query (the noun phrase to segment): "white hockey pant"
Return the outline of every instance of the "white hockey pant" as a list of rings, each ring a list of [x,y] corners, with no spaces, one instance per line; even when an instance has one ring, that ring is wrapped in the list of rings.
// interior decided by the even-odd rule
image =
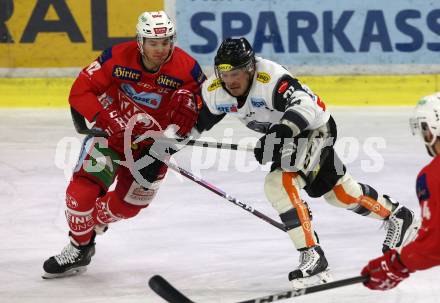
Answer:
[[[280,169],[276,169],[268,174],[265,179],[265,192],[267,198],[278,212],[282,221],[286,225],[287,232],[297,249],[301,249],[307,247],[311,247],[318,244],[318,240],[313,228],[311,211],[306,203],[299,197],[299,191],[305,187],[306,183],[302,177],[296,173],[292,172],[285,172]],[[396,206],[387,198],[383,196],[378,196],[377,192],[370,186],[357,183],[347,172],[337,183],[332,190],[325,194],[324,197],[327,202],[335,206],[345,208],[362,215],[385,220]]]
[[[327,192],[324,196],[327,202],[335,206],[347,209],[361,215],[379,219],[387,219],[391,213],[397,206],[397,204],[392,202],[387,196],[379,195],[375,189],[368,185],[359,183],[353,179],[353,177],[347,172],[342,178],[341,177],[331,191]]]

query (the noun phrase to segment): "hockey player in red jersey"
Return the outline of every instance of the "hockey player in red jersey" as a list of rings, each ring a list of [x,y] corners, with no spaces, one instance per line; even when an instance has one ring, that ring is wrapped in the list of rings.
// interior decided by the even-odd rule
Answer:
[[[382,256],[369,262],[367,266],[363,268],[362,275],[369,276],[369,280],[363,283],[365,286],[374,290],[387,290],[393,288],[415,271],[427,269],[435,266],[440,265],[440,92],[421,99],[416,107],[414,115],[411,119],[411,126],[414,134],[419,133],[423,138],[427,151],[434,159],[418,173],[416,184],[416,190],[421,210],[422,221],[417,236],[414,241],[408,243],[399,251],[393,249],[388,251]]]
[[[146,132],[161,132],[172,124],[177,137],[186,137],[198,118],[196,95],[200,93],[200,85],[206,79],[197,61],[175,45],[175,26],[164,11],[159,12],[145,12],[140,15],[136,28],[138,40],[119,44],[107,49],[87,67],[82,70],[72,86],[69,98],[70,106],[90,122],[95,122],[94,127],[106,131],[108,139],[90,136],[86,138],[74,173],[66,192],[66,217],[68,222],[70,242],[59,255],[54,256],[45,261],[43,278],[56,278],[74,274],[84,271],[95,251],[95,234],[110,223],[135,216],[152,201],[167,170],[167,166],[149,153],[154,147],[153,141],[143,141],[133,146],[131,142]],[[127,163],[146,158],[147,166],[134,169]],[[107,190],[116,178],[117,182],[113,191]]]

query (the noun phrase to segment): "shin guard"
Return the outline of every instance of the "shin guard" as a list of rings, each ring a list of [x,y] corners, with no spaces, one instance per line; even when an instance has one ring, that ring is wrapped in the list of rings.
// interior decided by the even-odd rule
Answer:
[[[92,216],[96,201],[101,191],[101,187],[86,178],[80,177],[74,177],[70,183],[66,191],[66,204],[67,208],[65,213],[72,238],[80,245],[88,244],[92,236],[95,223]]]

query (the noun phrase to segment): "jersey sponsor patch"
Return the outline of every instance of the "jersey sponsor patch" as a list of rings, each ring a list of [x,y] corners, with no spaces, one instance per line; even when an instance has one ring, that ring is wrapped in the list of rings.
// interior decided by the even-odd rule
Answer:
[[[158,85],[166,88],[177,89],[181,87],[183,85],[184,81],[177,78],[175,78],[165,74],[161,74],[157,79],[156,82]]]
[[[217,110],[224,113],[233,113],[238,111],[237,105],[233,104],[221,104],[216,106]]]
[[[233,68],[233,66],[229,64],[221,64],[217,66],[218,71],[223,72],[227,72],[232,70]]]
[[[210,92],[215,90],[221,87],[222,87],[221,81],[222,80],[218,78],[216,79],[208,86],[207,90]]]
[[[203,83],[206,79],[206,77],[203,72],[200,66],[196,61],[194,65],[194,66],[191,71],[191,74],[194,80],[199,84]]]
[[[264,99],[263,98],[259,98],[251,97],[251,102],[252,106],[256,108],[265,107],[266,105],[266,103]]]
[[[154,182],[151,186],[151,189],[144,188],[136,182],[133,182],[124,198],[124,201],[128,203],[133,205],[144,206],[149,204],[155,196],[157,192],[158,188],[158,187]]]
[[[124,82],[121,86],[122,91],[126,94],[126,96],[137,103],[155,109],[157,109],[161,103],[162,97],[161,95],[155,93],[151,93],[143,92],[137,93],[135,89],[130,85]]]
[[[419,201],[424,201],[429,199],[430,197],[430,193],[428,187],[426,178],[426,174],[422,174],[422,175],[418,177],[416,184],[416,188],[417,194]]]
[[[271,79],[270,75],[268,73],[262,72],[257,72],[257,78],[256,76],[257,81],[261,82],[262,83],[269,83]]]
[[[165,27],[156,27],[158,28],[154,28],[154,31],[156,35],[159,34],[165,34],[167,30],[167,28]]]
[[[279,86],[278,88],[278,92],[279,94],[283,94],[286,90],[288,86],[289,82],[288,84],[288,81],[284,80],[286,81],[282,81]]]
[[[141,76],[141,71],[127,67],[118,65],[113,66],[113,71],[112,73],[113,77],[124,80],[132,81],[136,82],[140,80]]]
[[[105,49],[98,58],[98,62],[102,65],[103,64],[107,61],[112,58],[112,47]]]

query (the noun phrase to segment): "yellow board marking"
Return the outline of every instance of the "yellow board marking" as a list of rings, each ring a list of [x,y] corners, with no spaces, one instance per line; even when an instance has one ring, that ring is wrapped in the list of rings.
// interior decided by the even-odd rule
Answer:
[[[375,76],[305,76],[299,77],[301,82],[308,85],[314,92],[318,94],[327,105],[360,106],[372,106],[415,105],[421,97],[440,91],[440,74],[433,74],[429,75],[381,75]],[[68,97],[74,78],[0,78],[0,107],[68,107]]]

